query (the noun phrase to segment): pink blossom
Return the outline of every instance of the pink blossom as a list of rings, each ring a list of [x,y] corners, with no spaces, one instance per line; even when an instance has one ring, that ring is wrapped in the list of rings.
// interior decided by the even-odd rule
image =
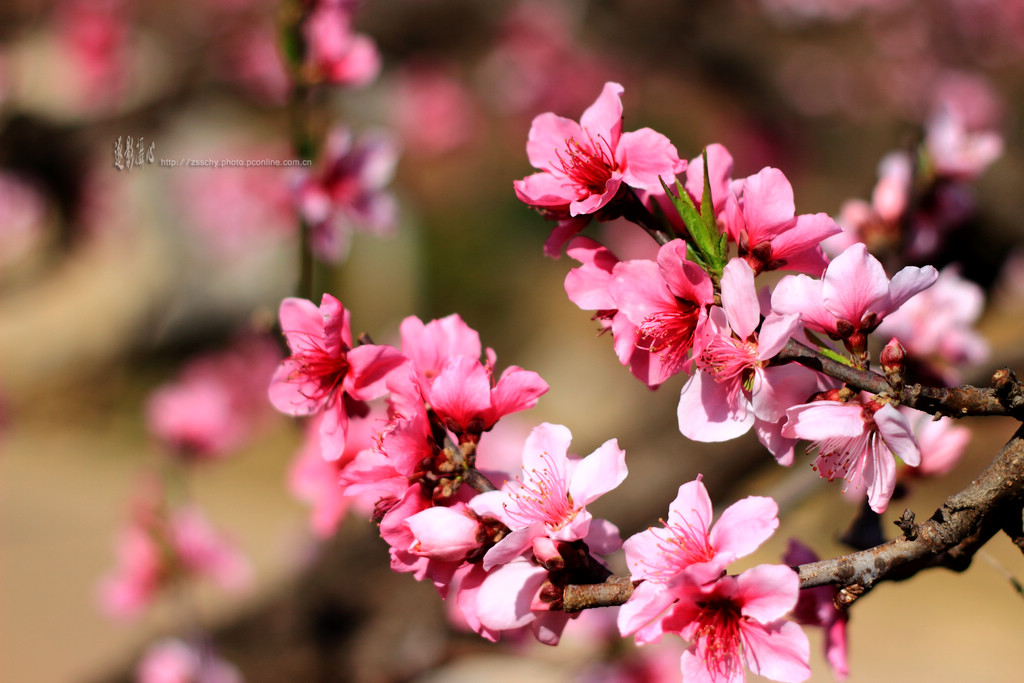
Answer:
[[[480,519],[464,503],[458,502],[449,507],[432,507],[408,517],[405,521],[415,540],[408,550],[418,555],[445,561],[463,561],[470,552],[480,547],[482,540]]]
[[[683,387],[677,412],[681,434],[699,441],[724,441],[744,434],[758,419],[774,423],[784,416],[791,389],[808,370],[788,365],[768,367],[768,363],[783,347],[798,325],[799,319],[795,314],[784,316],[771,313],[762,321],[754,280],[754,272],[745,260],[733,259],[725,267],[722,278],[722,307],[713,307],[695,345],[696,370]],[[802,402],[811,392],[810,386],[797,401]]]
[[[502,633],[530,629],[540,642],[550,645],[557,644],[565,626],[574,615],[558,610],[551,610],[539,597],[543,586],[550,576],[548,569],[525,557],[520,557],[503,564],[486,575],[472,594],[472,604],[470,608],[484,633],[489,634],[495,639]]]
[[[899,411],[907,417],[920,448],[920,464],[915,467],[906,468],[900,472],[901,476],[912,478],[917,477],[933,477],[942,476],[950,472],[959,461],[971,438],[971,430],[948,417],[935,419],[932,415],[900,405]]]
[[[136,683],[241,683],[243,679],[240,673],[233,665],[217,656],[206,645],[195,646],[178,639],[167,639],[158,642],[147,648],[136,670]]]
[[[821,627],[824,633],[824,645],[826,658],[838,680],[845,680],[849,672],[847,653],[847,613],[838,609],[834,601],[838,589],[833,586],[819,586],[800,590],[797,604],[793,611],[793,619],[801,624]],[[794,539],[790,539],[783,560],[787,565],[793,566],[817,561],[821,558],[807,546]]]
[[[874,399],[846,401],[820,400],[787,409],[787,422],[783,429],[784,436],[804,439],[812,442],[810,449],[819,452],[814,466],[821,477],[831,480],[838,476],[844,478],[853,490],[866,490],[871,509],[879,513],[884,512],[894,492],[896,480],[896,465],[893,455],[898,455],[907,465],[916,466],[920,464],[920,451],[907,418],[889,403],[883,404]]]
[[[223,588],[231,590],[242,588],[250,580],[250,570],[247,561],[228,541],[212,527],[197,507],[176,508],[168,514],[153,508],[153,502],[148,501],[136,509],[128,525],[123,529],[117,548],[119,565],[116,571],[101,582],[100,597],[103,609],[114,617],[131,618],[138,614],[157,597],[158,593],[179,579],[210,577]]]
[[[974,328],[984,308],[985,296],[980,286],[961,277],[956,266],[947,266],[939,274],[934,286],[909,299],[904,305],[885,319],[878,327],[879,335],[898,338],[910,355],[912,361],[921,364],[931,377],[949,386],[961,383],[961,368],[985,362],[989,349],[986,341]]]
[[[637,328],[623,312],[619,311],[612,293],[614,267],[620,262],[611,251],[588,237],[580,236],[571,240],[566,251],[567,255],[581,263],[579,267],[571,269],[565,279],[565,289],[569,299],[583,310],[595,311],[593,318],[600,324],[602,333],[611,330],[613,337],[613,347],[620,362],[629,367],[635,376],[646,382],[651,379],[651,354],[636,347]]]
[[[645,381],[652,387],[657,386],[673,375],[685,370],[688,363],[688,354],[693,344],[695,331],[707,315],[705,307],[713,302],[713,286],[707,274],[693,262],[686,260],[686,244],[680,238],[661,246],[656,263],[645,260],[624,261],[615,265],[610,289],[617,308],[637,330],[635,344],[637,349],[648,352],[649,374]]]
[[[302,174],[296,184],[295,195],[299,213],[309,226],[313,247],[319,258],[332,262],[344,260],[348,253],[351,235],[354,231],[364,231],[380,235],[389,234],[397,223],[397,205],[392,195],[383,190],[393,178],[398,155],[397,147],[388,135],[379,132],[368,135],[355,143],[348,128],[337,127],[331,131],[325,144],[321,165],[317,172]]]
[[[661,178],[670,183],[686,166],[686,162],[679,159],[676,149],[665,136],[648,128],[622,134],[622,85],[609,82],[593,105],[584,112],[579,123],[550,113],[541,114],[534,119],[529,134],[527,152],[531,165],[541,171],[513,183],[517,196],[527,204],[545,209],[566,210],[572,216],[591,214],[608,205],[624,185],[639,190],[659,191]]]
[[[55,22],[58,42],[67,63],[74,65],[74,77],[66,80],[65,87],[72,89],[81,104],[88,108],[110,108],[116,105],[126,93],[129,82],[129,65],[132,43],[129,4],[126,0],[62,0],[55,8]]]
[[[18,175],[6,172],[0,172],[0,272],[6,277],[20,264],[31,262],[34,252],[38,252],[45,243],[46,229],[46,204],[38,189],[32,183]]]
[[[744,666],[754,673],[775,681],[798,682],[810,677],[808,639],[798,624],[782,619],[796,605],[799,591],[799,578],[789,567],[778,565],[759,565],[736,576],[727,576],[704,585],[686,576],[673,591],[679,598],[664,619],[664,631],[677,633],[692,644],[681,657],[682,678],[688,683],[740,682],[745,680]]]
[[[404,357],[393,347],[368,344],[353,347],[348,312],[337,299],[324,293],[319,309],[307,299],[285,298],[280,307],[280,321],[291,355],[280,364],[271,381],[268,392],[271,403],[280,411],[293,416],[312,415],[323,411],[325,416],[320,425],[324,458],[335,459],[343,452],[349,412],[362,412],[358,403],[380,397],[386,393],[385,378],[404,361]]]
[[[829,264],[821,280],[812,279],[805,275],[786,276],[777,285],[772,297],[772,309],[782,314],[798,313],[805,325],[843,340],[850,350],[862,353],[866,350],[866,335],[874,331],[884,318],[896,310],[914,295],[930,287],[938,277],[938,272],[931,266],[902,268],[890,281],[880,262],[868,253],[865,245],[858,243],[848,248]]]
[[[411,361],[411,371],[395,377],[389,383],[392,407],[400,414],[415,412],[426,402],[436,412],[445,426],[461,439],[478,439],[481,433],[490,429],[503,416],[532,407],[549,386],[537,373],[514,366],[507,368],[495,381],[494,374],[495,353],[490,349],[486,349],[487,363],[480,363],[480,344],[478,335],[455,315],[425,324],[412,316],[402,323],[403,352]]]
[[[405,148],[411,152],[426,155],[441,155],[460,148],[476,138],[480,134],[481,124],[479,106],[466,86],[461,80],[441,67],[432,65],[421,65],[406,69],[399,75],[392,109],[396,127],[400,132]]]
[[[626,604],[620,609],[618,620],[619,629],[625,635],[636,632],[637,643],[657,642],[664,630],[662,623],[668,609],[678,598],[671,589],[685,573],[699,583],[715,580],[731,562],[752,552],[771,536],[778,525],[778,506],[772,498],[751,496],[733,504],[723,512],[716,524],[712,527],[712,503],[699,475],[695,480],[680,486],[676,497],[669,507],[668,518],[659,529],[652,527],[629,538],[622,544],[633,581],[641,581]]]
[[[889,250],[904,237],[910,237],[910,246],[924,254],[925,242],[933,242],[930,236],[918,234],[920,230],[912,230],[910,235],[902,236],[903,228],[901,222],[909,206],[913,177],[912,159],[905,151],[888,153],[878,165],[878,180],[873,190],[870,203],[857,199],[847,200],[841,207],[838,223],[844,231],[826,239],[821,246],[830,256],[840,253],[856,242],[865,242],[870,251]]]
[[[954,106],[939,106],[929,119],[926,126],[925,148],[937,174],[963,180],[976,178],[993,162],[1001,156],[1003,151],[1003,141],[1001,136],[991,131],[969,131],[961,114]]]
[[[199,357],[189,362],[183,369],[178,379],[162,386],[152,393],[147,404],[147,421],[151,432],[174,449],[176,455],[188,458],[211,459],[222,457],[244,444],[255,432],[269,409],[261,394],[281,357],[276,346],[268,339],[242,340],[229,350]]]
[[[725,208],[725,229],[730,239],[739,244],[739,255],[749,263],[756,274],[766,270],[782,268],[820,275],[828,263],[820,246],[822,240],[842,230],[826,213],[796,215],[792,187],[781,171],[767,166],[756,174],[733,183]]]
[[[351,10],[346,3],[335,0],[316,0],[314,7],[306,19],[302,27],[303,36],[306,42],[306,57],[304,68],[310,81],[315,82],[323,81],[338,85],[361,86],[368,84],[376,78],[381,68],[381,57],[371,37],[353,32]]]
[[[564,426],[544,423],[533,430],[524,445],[522,474],[514,481],[509,482],[500,490],[477,495],[468,505],[479,515],[498,519],[513,531],[484,555],[484,569],[508,562],[528,549],[537,537],[545,536],[556,541],[588,540],[598,553],[611,552],[617,545],[618,534],[613,526],[602,520],[591,530],[593,518],[585,506],[617,486],[626,478],[625,454],[614,439],[606,442],[590,455],[581,459],[568,455],[571,432]]]
[[[342,473],[356,457],[360,451],[372,449],[379,429],[383,426],[383,415],[372,410],[367,416],[350,419],[344,450],[338,459],[332,461],[324,458],[320,440],[320,421],[324,418],[322,413],[308,422],[302,447],[290,466],[288,474],[288,484],[291,494],[311,505],[311,528],[316,535],[325,538],[333,535],[350,507],[354,504],[361,510],[369,511],[377,500],[362,496],[350,496],[345,493],[340,480]]]

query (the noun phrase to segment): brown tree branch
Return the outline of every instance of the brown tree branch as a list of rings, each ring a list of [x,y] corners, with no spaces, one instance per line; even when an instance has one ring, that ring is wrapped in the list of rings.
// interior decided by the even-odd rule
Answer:
[[[1016,542],[1021,539],[1021,516],[1024,509],[1024,426],[1021,426],[984,471],[965,488],[949,497],[929,520],[916,525],[908,512],[898,522],[904,536],[866,550],[794,567],[800,579],[801,589],[833,584],[842,587],[836,599],[838,606],[845,608],[880,582],[904,580],[927,568],[941,567],[955,571],[965,570],[978,550],[1000,530],[1004,530]],[[601,584],[566,586],[564,603],[566,611],[623,604],[632,593],[633,584],[628,577],[613,576]]]
[[[827,357],[791,338],[775,359],[779,363],[795,362],[833,377],[852,387],[875,394],[886,393],[899,400],[901,404],[932,414],[959,417],[971,415],[993,415],[1010,416],[1024,422],[1024,386],[1009,369],[1001,369],[994,374],[991,387],[982,388],[966,385],[954,388],[942,388],[925,386],[918,384],[909,385],[896,392],[884,376],[872,371],[860,370]]]

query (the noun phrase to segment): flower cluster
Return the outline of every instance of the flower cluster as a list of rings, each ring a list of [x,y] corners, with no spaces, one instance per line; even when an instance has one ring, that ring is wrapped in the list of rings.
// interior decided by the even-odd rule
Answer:
[[[569,583],[597,583],[610,574],[600,558],[622,545],[615,526],[592,517],[586,506],[626,478],[624,453],[612,439],[584,459],[569,454],[571,434],[563,425],[542,424],[534,429],[521,447],[522,471],[502,473],[494,455],[502,437],[495,428],[502,417],[532,407],[549,387],[536,373],[512,366],[495,376],[495,352],[482,348],[478,335],[457,314],[425,323],[412,316],[401,323],[401,347],[352,343],[348,312],[334,297],[325,294],[319,308],[306,300],[289,299],[282,303],[279,316],[292,355],[283,361],[270,384],[269,395],[275,406],[289,414],[314,416],[303,455],[293,471],[293,485],[315,504],[314,528],[323,535],[332,532],[350,501],[359,500],[372,514],[390,548],[392,569],[432,581],[442,596],[448,596],[467,624],[493,641],[504,633],[530,630],[543,642],[556,643],[570,615],[559,610],[561,589]],[[370,403],[386,397],[386,410]]]

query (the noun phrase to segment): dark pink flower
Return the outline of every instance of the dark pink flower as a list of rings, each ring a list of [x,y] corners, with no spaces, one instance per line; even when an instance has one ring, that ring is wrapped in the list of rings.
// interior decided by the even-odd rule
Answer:
[[[676,590],[679,600],[664,621],[665,631],[676,633],[693,643],[681,658],[683,678],[688,683],[741,682],[745,680],[744,668],[772,680],[794,683],[810,678],[808,638],[797,624],[782,618],[796,606],[799,590],[799,578],[789,567],[778,565],[759,565],[736,576],[726,576],[707,585],[686,579]]]
[[[323,451],[326,458],[334,460],[344,451],[349,412],[362,412],[361,402],[384,396],[387,390],[385,382],[387,375],[405,362],[405,358],[393,347],[368,344],[353,347],[348,312],[337,299],[325,293],[319,308],[306,299],[286,298],[280,306],[280,323],[291,353],[279,366],[270,383],[268,392],[271,403],[280,411],[293,416],[313,415],[324,411],[321,429]]]
[[[662,246],[659,251],[657,263],[645,260],[624,261],[614,265],[611,292],[617,309],[637,328],[635,344],[637,349],[648,352],[650,365],[648,384],[653,387],[685,369],[698,325],[707,316],[706,307],[713,302],[713,285],[705,271],[691,261],[686,260],[686,244],[680,238]]]
[[[622,134],[622,85],[609,82],[593,105],[585,111],[578,122],[550,113],[541,114],[533,120],[527,145],[527,154],[532,166],[541,171],[513,183],[517,196],[527,204],[548,210],[565,211],[571,216],[593,214],[610,203],[623,185],[639,190],[660,191],[660,179],[670,184],[686,167],[686,162],[679,159],[676,149],[665,136],[648,128]]]

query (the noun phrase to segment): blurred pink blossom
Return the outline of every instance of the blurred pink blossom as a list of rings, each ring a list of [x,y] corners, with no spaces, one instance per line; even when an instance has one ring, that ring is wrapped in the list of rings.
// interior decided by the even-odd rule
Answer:
[[[253,436],[270,413],[268,403],[261,397],[281,357],[276,345],[268,338],[248,338],[239,341],[232,349],[195,358],[185,365],[177,379],[162,386],[152,393],[147,404],[147,420],[150,431],[174,450],[175,454],[184,458],[201,460],[222,458],[240,447]]]
[[[376,45],[371,37],[355,32],[352,27],[353,13],[352,3],[341,0],[316,0],[301,29],[306,43],[306,57],[304,67],[307,77],[312,82],[325,82],[338,85],[363,86],[373,81],[379,74],[381,67],[381,58]]]
[[[233,665],[217,656],[206,646],[195,646],[178,639],[166,639],[151,645],[144,653],[135,673],[135,683],[242,683],[242,676]]]
[[[227,590],[240,590],[250,581],[251,570],[245,558],[229,541],[212,527],[198,507],[188,506],[166,511],[153,505],[153,501],[144,501],[137,505],[129,522],[123,529],[117,546],[118,568],[100,584],[100,601],[104,611],[114,617],[128,619],[136,616],[155,599],[161,591],[182,580],[208,577]]]
[[[392,108],[396,128],[409,152],[427,155],[444,154],[460,147],[477,137],[481,131],[479,108],[471,93],[458,77],[439,66],[415,65],[405,69],[399,74],[395,94],[395,102]]]
[[[355,231],[364,231],[380,235],[391,234],[397,223],[397,204],[394,197],[384,189],[392,181],[398,157],[398,148],[390,137],[383,132],[370,133],[356,142],[347,127],[335,127],[328,136],[318,171],[301,173],[295,184],[294,195],[299,213],[309,226],[314,251],[320,259],[332,262],[344,260],[348,253],[351,235]]]

